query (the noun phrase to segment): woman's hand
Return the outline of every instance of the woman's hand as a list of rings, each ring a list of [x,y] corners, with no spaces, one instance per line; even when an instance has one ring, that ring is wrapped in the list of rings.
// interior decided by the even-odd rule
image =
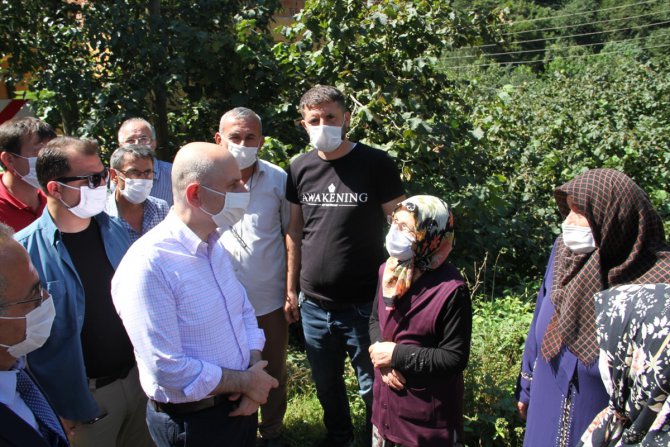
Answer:
[[[382,377],[382,381],[388,386],[392,389],[399,391],[403,389],[406,381],[403,375],[398,371],[389,367],[384,367],[379,369]]]
[[[376,342],[369,347],[370,356],[374,367],[377,368],[390,367],[391,365],[392,356],[396,343],[390,342]]]
[[[521,402],[517,402],[517,408],[519,416],[525,421],[527,417],[527,413],[528,405],[529,404]]]

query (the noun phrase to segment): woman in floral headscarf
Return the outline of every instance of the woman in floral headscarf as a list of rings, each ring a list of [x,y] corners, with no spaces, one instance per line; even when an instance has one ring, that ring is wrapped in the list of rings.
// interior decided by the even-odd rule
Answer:
[[[630,283],[670,282],[670,253],[666,245],[662,221],[642,189],[623,173],[610,169],[593,169],[585,172],[553,191],[564,220],[561,235],[557,238],[537,300],[535,313],[526,341],[518,387],[518,407],[522,417],[527,416],[524,446],[575,446],[595,415],[607,405],[608,396],[601,380],[597,365],[598,351],[594,294],[614,286]]]
[[[375,371],[372,423],[373,423],[373,447],[406,446],[449,446],[462,444],[463,412],[463,371],[469,359],[472,315],[470,299],[462,277],[452,265],[445,262],[453,246],[453,216],[447,204],[436,197],[421,195],[412,197],[400,203],[394,212],[386,243],[390,257],[380,269],[380,280],[370,322],[371,356]]]
[[[668,398],[670,391],[670,284],[647,284],[619,286],[597,294],[595,300],[598,340],[600,349],[599,368],[606,389],[610,397],[608,405],[595,419],[583,436],[581,446],[589,447],[644,446],[670,446],[670,402]]]

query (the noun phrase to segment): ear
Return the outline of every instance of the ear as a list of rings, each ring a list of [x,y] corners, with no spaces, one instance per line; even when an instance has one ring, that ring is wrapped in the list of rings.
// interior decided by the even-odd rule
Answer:
[[[300,123],[304,130],[307,131],[307,127],[306,123],[304,119],[300,120]]]
[[[261,136],[260,140],[259,141],[259,145],[258,147],[259,153],[264,144],[265,138],[264,140],[264,136]]]
[[[61,191],[60,193],[62,186],[57,182],[52,180],[47,183],[46,187],[48,194],[56,199],[61,199]]]
[[[351,113],[348,111],[344,113],[344,120],[343,127],[348,130],[350,126]]]
[[[118,180],[117,179],[118,175],[117,171],[113,168],[110,168],[109,170],[110,178],[110,182],[117,184]]]
[[[196,208],[200,208],[202,203],[199,197],[200,191],[201,189],[199,184],[194,182],[189,184],[186,188],[185,192],[186,198],[187,203],[192,207]]]
[[[220,145],[222,141],[222,137],[220,133],[218,132],[216,132],[214,136],[215,143],[218,145]]]
[[[12,157],[10,152],[8,151],[3,151],[1,152],[0,153],[0,160],[7,169],[8,170],[14,171],[13,164],[13,157]]]

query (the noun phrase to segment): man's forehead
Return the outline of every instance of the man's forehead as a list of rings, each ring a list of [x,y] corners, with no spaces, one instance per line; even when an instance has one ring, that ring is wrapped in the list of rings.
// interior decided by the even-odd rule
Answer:
[[[22,152],[26,150],[29,150],[37,148],[41,148],[47,144],[52,138],[45,138],[40,141],[40,136],[36,133],[28,133],[30,134],[23,135],[20,140],[21,144],[20,151]]]
[[[303,110],[305,115],[309,115],[329,113],[344,113],[344,109],[337,103],[332,101],[317,104],[310,106],[305,106]]]
[[[145,135],[151,137],[151,132],[149,128],[146,124],[139,122],[135,123],[131,123],[127,125],[123,128],[121,133],[127,137],[138,135]]]
[[[153,157],[139,157],[128,153],[123,154],[123,161],[124,169],[126,169],[138,166],[140,167],[149,166],[153,165]]]
[[[260,123],[255,119],[251,117],[246,118],[236,118],[228,119],[224,120],[224,131],[229,132],[243,132],[260,133]]]

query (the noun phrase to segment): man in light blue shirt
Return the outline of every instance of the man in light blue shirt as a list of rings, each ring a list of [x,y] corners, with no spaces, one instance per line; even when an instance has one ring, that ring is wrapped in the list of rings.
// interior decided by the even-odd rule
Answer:
[[[123,122],[118,131],[118,138],[119,146],[130,144],[148,145],[156,152],[157,143],[155,129],[149,122],[142,118],[130,118]],[[172,163],[160,160],[154,156],[154,180],[150,195],[166,201],[170,207],[173,203],[171,179]]]
[[[41,286],[38,276],[25,249],[12,238],[13,230],[4,224],[0,224],[0,427],[0,445],[12,447],[32,446],[39,447],[64,447],[69,445],[63,429],[56,414],[39,388],[25,369],[25,355],[35,349],[47,339],[54,319],[53,301]]]
[[[113,447],[120,445],[149,446],[151,441],[145,423],[146,398],[142,395],[131,343],[113,306],[110,285],[114,271],[130,244],[127,233],[118,220],[102,213],[106,203],[108,170],[101,162],[97,142],[69,137],[59,137],[49,142],[39,154],[36,164],[37,177],[47,197],[47,205],[41,217],[14,236],[27,250],[41,280],[53,298],[56,314],[50,337],[42,347],[27,355],[31,369],[47,393],[68,431],[73,431],[76,446]]]
[[[150,399],[147,408],[147,422],[154,442],[160,447],[178,445],[178,439],[188,439],[188,445],[193,447],[218,445],[251,446],[255,445],[258,407],[265,402],[270,389],[277,386],[277,381],[264,371],[267,362],[260,359],[265,337],[257,325],[253,309],[242,286],[235,277],[228,254],[220,240],[219,228],[236,223],[244,213],[249,199],[242,183],[240,171],[235,160],[225,148],[210,143],[192,143],[183,147],[176,156],[173,171],[174,206],[166,219],[136,242],[123,259],[112,281],[112,292],[114,303],[134,346],[143,389]]]

